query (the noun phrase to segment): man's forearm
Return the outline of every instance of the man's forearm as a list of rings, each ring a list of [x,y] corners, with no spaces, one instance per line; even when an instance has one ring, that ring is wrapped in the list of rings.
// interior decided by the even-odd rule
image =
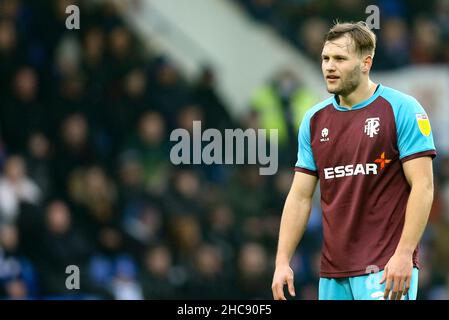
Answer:
[[[416,185],[418,186],[413,186],[409,197],[406,210],[405,221],[401,237],[395,253],[403,253],[411,255],[416,248],[421,238],[426,226],[430,212],[433,200],[433,186]]]
[[[307,225],[311,209],[311,199],[303,198],[298,198],[290,192],[286,200],[281,220],[279,236],[278,250],[276,258],[276,264],[285,263],[289,263],[298,244],[303,235]]]

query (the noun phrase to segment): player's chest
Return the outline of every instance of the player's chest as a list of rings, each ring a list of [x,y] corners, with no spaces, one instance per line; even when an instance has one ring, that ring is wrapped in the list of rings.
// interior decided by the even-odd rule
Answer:
[[[330,112],[320,114],[311,124],[311,143],[314,156],[316,162],[319,167],[325,166],[374,161],[384,153],[390,158],[398,156],[397,148],[396,127],[393,113],[390,108],[380,108],[369,107],[361,109],[347,112],[334,110]]]

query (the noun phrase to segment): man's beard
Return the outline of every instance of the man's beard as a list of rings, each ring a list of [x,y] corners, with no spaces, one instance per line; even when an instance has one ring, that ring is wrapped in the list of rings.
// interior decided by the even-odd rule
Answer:
[[[328,93],[335,94],[343,96],[347,96],[351,93],[356,90],[356,89],[360,83],[360,73],[359,66],[355,66],[353,70],[348,74],[346,78],[347,80],[345,81],[344,82],[342,78],[339,79],[343,82],[340,83],[342,83],[340,87],[335,89],[332,91],[328,89]]]

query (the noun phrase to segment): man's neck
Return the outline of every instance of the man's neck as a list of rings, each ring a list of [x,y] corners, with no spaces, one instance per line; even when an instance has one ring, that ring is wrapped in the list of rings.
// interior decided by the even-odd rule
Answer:
[[[347,96],[343,96],[339,95],[339,98],[340,106],[345,107],[350,109],[355,105],[366,100],[373,95],[376,89],[377,85],[375,83],[368,79],[369,80],[365,83],[359,85],[358,88]]]

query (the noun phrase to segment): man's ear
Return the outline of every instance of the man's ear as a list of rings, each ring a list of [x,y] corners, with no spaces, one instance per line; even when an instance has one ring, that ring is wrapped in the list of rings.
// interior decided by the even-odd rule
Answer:
[[[367,55],[362,58],[362,72],[369,72],[372,66],[373,58],[373,56],[371,55]]]

